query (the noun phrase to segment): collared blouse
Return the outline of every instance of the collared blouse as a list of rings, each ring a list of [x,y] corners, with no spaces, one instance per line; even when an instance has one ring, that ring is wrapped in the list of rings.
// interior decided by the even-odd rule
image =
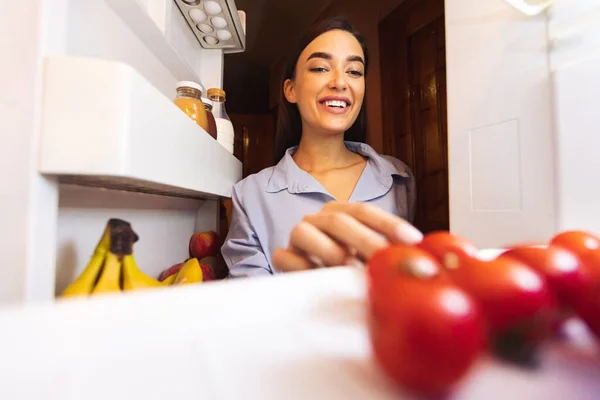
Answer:
[[[232,196],[232,212],[229,232],[222,248],[222,254],[228,266],[230,278],[274,274],[279,272],[272,266],[271,257],[277,248],[287,248],[292,229],[307,215],[319,212],[326,203],[335,199],[313,176],[298,167],[292,157],[298,147],[291,147],[278,164],[247,177],[234,185]],[[412,223],[415,215],[416,199],[415,180],[412,172],[406,164],[393,157],[380,155],[367,144],[348,141],[344,143],[348,149],[367,158],[367,163],[348,201],[353,202],[367,202],[407,220]]]

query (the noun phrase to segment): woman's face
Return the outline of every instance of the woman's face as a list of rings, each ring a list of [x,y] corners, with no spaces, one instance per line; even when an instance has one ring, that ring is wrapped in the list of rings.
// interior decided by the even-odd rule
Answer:
[[[317,37],[303,50],[296,64],[296,74],[294,79],[285,81],[284,92],[287,100],[292,103],[296,103],[301,115],[303,127],[303,134],[308,132],[317,133],[339,134],[344,132],[352,126],[359,113],[363,102],[365,90],[364,65],[364,56],[362,48],[359,43],[350,33],[340,30],[331,30]]]

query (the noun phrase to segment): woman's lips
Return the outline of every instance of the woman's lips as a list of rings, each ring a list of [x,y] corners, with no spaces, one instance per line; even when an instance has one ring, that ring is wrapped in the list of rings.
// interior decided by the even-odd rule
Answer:
[[[319,105],[324,108],[327,112],[338,115],[346,113],[350,107],[350,103],[347,99],[343,98],[326,98],[319,101]]]

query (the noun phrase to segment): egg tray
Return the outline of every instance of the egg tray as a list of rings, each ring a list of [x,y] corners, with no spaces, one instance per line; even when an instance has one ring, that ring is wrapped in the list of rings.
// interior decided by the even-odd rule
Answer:
[[[203,49],[217,49],[221,50],[225,53],[237,53],[245,51],[246,44],[245,37],[237,9],[233,0],[174,0]],[[217,37],[218,31],[223,29],[231,32],[231,38],[223,40]],[[211,20],[216,17],[220,17],[225,20],[226,26],[222,28],[214,25]],[[206,3],[217,3],[222,10],[216,14],[211,8],[215,5]],[[198,27],[200,26],[206,30],[207,25],[213,32],[204,32]],[[206,16],[203,20],[198,20],[203,14]],[[196,20],[192,18],[192,15],[196,16]]]

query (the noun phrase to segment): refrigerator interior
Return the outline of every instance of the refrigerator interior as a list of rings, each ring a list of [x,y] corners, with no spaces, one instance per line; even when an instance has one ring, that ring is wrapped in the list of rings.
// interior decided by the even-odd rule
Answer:
[[[3,66],[2,72],[14,75],[5,89],[16,93],[13,101],[22,106],[16,111],[31,119],[30,136],[22,138],[23,144],[12,142],[5,166],[15,159],[16,176],[4,178],[3,184],[12,184],[13,190],[5,205],[8,222],[23,229],[0,228],[0,237],[7,238],[5,274],[12,278],[0,284],[0,302],[51,301],[86,265],[108,219],[112,217],[129,220],[140,238],[134,249],[140,268],[151,276],[188,257],[188,241],[194,231],[217,230],[219,215],[218,198],[229,198],[232,185],[241,178],[241,164],[173,104],[176,83],[184,79],[199,82],[203,88],[222,87],[223,51],[202,49],[173,0],[35,0],[27,3],[11,4],[6,14],[14,21],[22,21],[27,14],[32,28],[14,42],[24,54],[17,69],[10,65]],[[137,188],[149,188],[148,193],[141,193]],[[8,23],[7,33],[17,27]],[[111,85],[112,77],[122,79]],[[96,82],[107,82],[104,87]],[[19,79],[28,86],[19,85]]]

